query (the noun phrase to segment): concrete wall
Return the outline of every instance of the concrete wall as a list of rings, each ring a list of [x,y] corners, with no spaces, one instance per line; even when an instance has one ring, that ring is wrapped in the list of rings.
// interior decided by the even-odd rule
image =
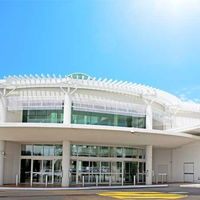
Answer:
[[[8,111],[7,114],[7,122],[22,122],[22,111]]]
[[[4,184],[14,184],[16,179],[16,174],[19,174],[19,165],[20,149],[20,145],[19,143],[11,142],[6,142],[5,149],[5,155],[4,172]]]
[[[194,163],[194,182],[200,182],[200,141],[196,141],[198,142],[191,143],[183,146],[179,148],[173,149],[173,181],[176,182],[183,182],[184,180],[184,163]]]
[[[200,183],[200,141],[198,141],[183,146],[178,148],[172,149],[167,149],[159,148],[153,149],[153,170],[155,174],[156,178],[158,175],[158,173],[167,173],[168,175],[168,181],[171,182],[196,182]],[[189,164],[194,166],[194,178],[193,180],[193,175],[184,175],[184,167]],[[155,178],[154,176],[154,180],[155,182]]]
[[[153,182],[156,182],[156,180],[161,181],[161,177],[158,177],[158,174],[161,173],[165,173],[167,174],[167,178],[170,183],[172,180],[172,150],[170,149],[157,148],[155,149],[154,147],[153,152],[153,169],[154,173]]]

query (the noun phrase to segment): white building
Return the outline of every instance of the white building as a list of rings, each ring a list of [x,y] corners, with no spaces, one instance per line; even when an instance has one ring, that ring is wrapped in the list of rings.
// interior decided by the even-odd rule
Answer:
[[[17,176],[20,184],[45,184],[47,179],[49,184],[66,186],[77,185],[100,185],[133,184],[135,178],[136,184],[150,184],[161,181],[176,182],[200,182],[200,104],[187,103],[168,93],[154,88],[133,83],[103,79],[96,79],[84,74],[72,74],[64,77],[46,76],[9,76],[0,81],[0,184],[15,184]]]

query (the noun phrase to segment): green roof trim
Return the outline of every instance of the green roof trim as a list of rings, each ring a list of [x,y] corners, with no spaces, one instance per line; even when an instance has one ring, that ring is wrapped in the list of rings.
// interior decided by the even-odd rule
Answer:
[[[90,80],[94,79],[90,76],[86,74],[82,73],[74,73],[67,76],[74,79],[76,79],[89,80]]]

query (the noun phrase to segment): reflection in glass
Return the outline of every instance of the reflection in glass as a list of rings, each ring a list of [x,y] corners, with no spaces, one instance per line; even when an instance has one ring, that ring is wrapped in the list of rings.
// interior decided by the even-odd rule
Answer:
[[[44,155],[43,152],[43,145],[38,144],[34,144],[36,145],[33,145],[33,155],[38,156],[43,156]]]
[[[55,156],[62,156],[62,145],[55,145]]]
[[[55,146],[51,145],[44,145],[44,156],[54,156]]]
[[[60,159],[56,160],[54,162],[54,183],[61,183],[62,179],[62,160]]]
[[[100,125],[113,126],[126,127],[130,127],[145,128],[145,116],[141,116],[135,117],[137,116],[116,115],[117,114],[100,113],[94,112],[80,111],[72,109],[72,123],[75,124],[83,124]]]
[[[22,144],[21,147],[21,155],[32,155],[32,151],[33,151],[31,143],[30,145],[26,144]]]

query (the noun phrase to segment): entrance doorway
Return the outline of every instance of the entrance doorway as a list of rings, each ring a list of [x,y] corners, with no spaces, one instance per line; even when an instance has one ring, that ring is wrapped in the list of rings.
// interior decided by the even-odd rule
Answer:
[[[108,183],[117,184],[121,184],[122,182],[122,162],[94,161],[73,160],[72,160],[71,161],[71,165],[70,169],[71,175],[71,181],[70,179],[71,184],[83,184],[84,181],[84,184],[110,184]]]
[[[61,169],[62,164],[61,159],[38,159],[34,158],[32,159],[21,159],[21,166],[20,183],[26,183],[31,185],[34,184],[60,184],[61,182],[62,176],[61,178],[62,172],[62,167]]]
[[[135,175],[135,180],[137,183],[138,166],[138,162],[124,162],[124,183],[134,183],[134,177]]]
[[[194,182],[194,162],[185,162],[183,167],[184,175],[184,182]]]

